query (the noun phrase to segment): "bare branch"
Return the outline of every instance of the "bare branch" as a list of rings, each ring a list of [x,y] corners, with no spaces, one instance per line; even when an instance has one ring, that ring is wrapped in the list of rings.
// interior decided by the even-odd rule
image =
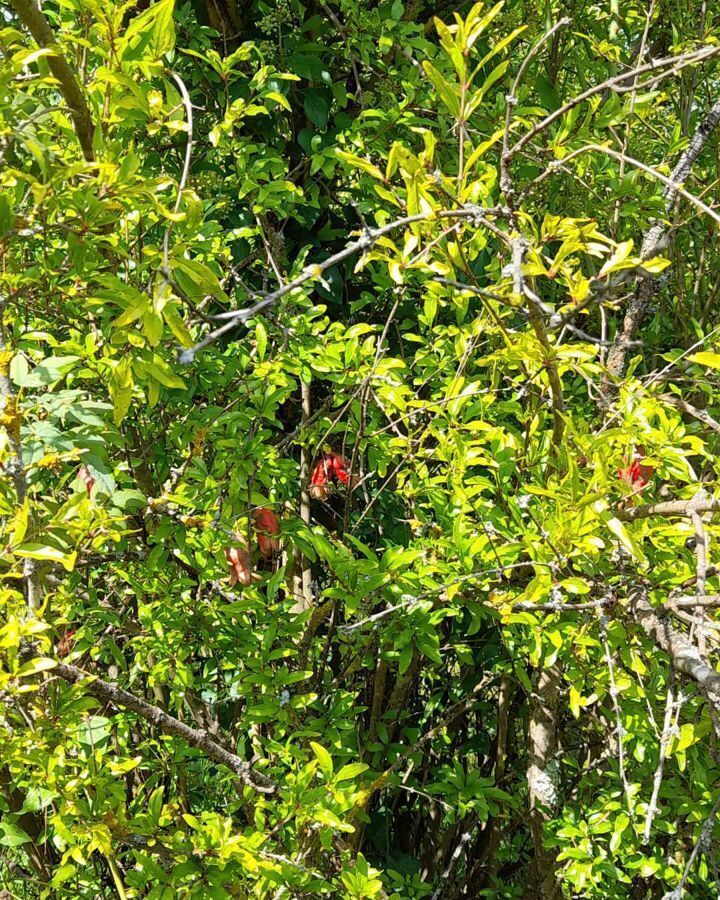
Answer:
[[[664,604],[668,609],[681,608],[689,608],[696,607],[713,608],[720,607],[720,595],[708,595],[700,594],[697,596],[684,596],[669,598]],[[709,576],[711,570],[709,566],[707,573]]]
[[[714,824],[715,818],[720,808],[720,796],[718,796],[703,825],[700,833],[691,853],[680,881],[678,887],[674,890],[665,894],[662,900],[681,900],[685,891],[685,886],[696,857],[701,850],[708,850]]]
[[[680,185],[688,179],[693,165],[702,151],[708,139],[720,121],[720,101],[714,104],[709,112],[699,124],[690,143],[679,159],[665,185],[666,212],[669,216],[679,194],[687,199],[691,197]],[[616,339],[616,345],[608,356],[607,367],[611,376],[619,376],[623,371],[628,348],[644,317],[648,305],[657,291],[659,283],[657,278],[648,278],[639,284],[626,312],[622,328]],[[657,254],[666,236],[666,227],[660,222],[655,222],[646,233],[642,245],[642,258],[649,258]],[[638,162],[622,154],[623,165],[626,159],[633,165]],[[655,177],[660,177],[656,171],[652,170]],[[647,171],[647,167],[639,166],[643,171]],[[718,217],[713,215],[716,221],[720,221]]]
[[[187,139],[184,163],[173,211],[174,215],[178,213],[182,197],[189,175],[192,156],[193,142],[193,112],[191,100],[183,80],[175,73],[170,73],[179,87],[186,115],[187,127]],[[164,270],[163,275],[165,279],[169,278],[169,241],[175,222],[171,219],[165,231],[163,239],[163,262]]]
[[[653,820],[657,811],[659,794],[663,776],[665,758],[672,732],[672,721],[675,704],[674,693],[674,668],[671,664],[670,671],[670,682],[668,687],[663,727],[659,747],[659,755],[658,764],[654,773],[652,794],[647,808],[643,832],[643,841],[645,845],[649,844]]]
[[[591,98],[608,90],[614,90],[620,93],[644,89],[645,85],[635,83],[636,76],[649,72],[656,72],[661,69],[667,69],[661,76],[666,77],[690,65],[694,65],[712,58],[720,54],[720,46],[709,45],[692,52],[649,62],[608,79],[600,84],[591,87],[550,114],[534,126],[509,149],[508,154],[511,157],[515,155],[538,134],[560,119],[573,108]],[[623,84],[628,81],[633,82],[627,86]]]
[[[616,722],[618,761],[619,774],[625,796],[628,813],[631,819],[634,819],[634,814],[630,786],[626,775],[624,741],[625,731],[622,721],[622,716],[618,700],[618,691],[615,678],[613,662],[607,638],[606,628],[603,623],[601,627],[601,636],[606,664],[608,669],[610,687],[609,691]]]
[[[703,518],[696,510],[691,510],[689,514],[695,531],[696,575],[696,597],[702,597],[705,593],[707,566],[708,537],[704,525]],[[698,647],[701,655],[706,658],[706,643],[704,631],[701,627],[698,633]],[[703,625],[702,605],[698,604],[696,608],[696,621]],[[708,493],[701,487],[697,499],[708,499]]]
[[[320,277],[322,273],[359,252],[367,251],[382,237],[408,225],[435,219],[451,218],[462,219],[472,219],[482,224],[498,236],[506,237],[504,233],[485,217],[489,215],[503,215],[507,212],[503,207],[485,208],[473,206],[467,206],[457,209],[443,210],[403,217],[376,229],[368,228],[358,240],[348,243],[346,247],[322,261],[308,266],[298,276],[250,307],[226,314],[227,322],[210,333],[193,347],[179,353],[178,359],[183,364],[190,364],[200,350],[214,343],[221,337],[275,304],[281,299],[304,285],[310,281]]]
[[[689,500],[677,500],[660,502],[616,511],[617,518],[627,522],[657,516],[686,516],[693,512],[702,513],[720,511],[720,500],[713,498],[698,499],[694,498]]]
[[[662,399],[669,404],[693,417],[712,430],[716,432],[720,433],[720,423],[709,414],[706,410],[700,409],[692,405],[683,399],[672,395],[663,395]]]
[[[656,645],[668,653],[676,670],[689,676],[702,688],[706,691],[711,701],[716,707],[720,706],[720,675],[703,660],[696,646],[692,644],[686,635],[672,627],[651,605],[647,599],[644,588],[637,586],[630,592],[628,608],[632,616]]]
[[[664,184],[666,188],[677,193],[702,212],[720,224],[720,215],[695,196],[686,190],[671,177],[666,176],[655,169],[636,159],[604,145],[596,144],[587,144],[569,153],[563,160],[564,164],[585,153],[592,152],[602,153],[615,159],[626,163],[642,171]],[[647,259],[657,253],[659,240],[653,240],[646,250],[647,236],[643,246],[643,258]],[[555,167],[552,162],[546,171],[548,175]],[[535,183],[542,179],[538,178]]]
[[[206,731],[190,727],[157,707],[122,689],[115,683],[102,680],[72,665],[57,662],[53,672],[72,684],[82,683],[86,692],[104,703],[108,703],[128,709],[157,726],[166,733],[180,738],[203,753],[213,761],[225,766],[233,772],[247,785],[259,793],[272,794],[277,790],[276,786],[270,779],[254,770],[250,764],[235,754],[230,752],[223,747]]]

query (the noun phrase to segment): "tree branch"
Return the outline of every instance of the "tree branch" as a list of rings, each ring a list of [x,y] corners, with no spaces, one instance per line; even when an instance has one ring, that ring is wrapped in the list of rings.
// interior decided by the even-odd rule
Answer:
[[[689,515],[693,512],[700,513],[720,511],[720,500],[713,498],[683,500],[665,501],[616,511],[617,518],[623,521],[632,521],[657,516],[684,516]]]
[[[676,630],[656,612],[647,599],[644,589],[636,587],[630,592],[628,608],[631,615],[655,644],[667,653],[676,669],[692,678],[707,694],[716,707],[720,707],[720,675],[703,660],[698,650],[682,632]]]
[[[535,125],[523,135],[518,140],[507,152],[508,157],[514,156],[538,134],[560,119],[568,112],[590,98],[611,89],[619,93],[647,89],[647,84],[634,84],[636,76],[666,68],[661,77],[665,77],[689,65],[697,64],[720,54],[720,47],[709,45],[692,52],[671,57],[654,60],[610,78],[599,84],[592,86],[557,109]],[[632,82],[626,86],[623,82]]]
[[[682,411],[691,416],[715,432],[720,433],[720,423],[709,414],[706,410],[698,408],[681,398],[673,395],[663,395],[662,399],[669,404],[677,409]]]
[[[659,280],[655,277],[645,279],[639,283],[626,312],[622,330],[617,336],[615,345],[608,356],[607,368],[610,375],[618,377],[624,369],[628,348],[641,323],[648,305],[658,290]],[[690,196],[680,186],[689,176],[693,165],[702,151],[709,137],[720,121],[720,101],[717,101],[705,118],[700,122],[690,143],[679,159],[665,186],[666,214],[670,215],[679,194],[686,197]],[[666,228],[661,222],[655,222],[645,235],[642,245],[642,257],[646,259],[656,255],[666,234]]]
[[[89,162],[94,162],[93,141],[94,127],[91,114],[82,88],[71,69],[55,39],[55,35],[43,13],[32,0],[9,0],[10,5],[40,47],[53,51],[48,58],[48,64],[52,74],[59,81],[60,90],[70,110],[75,132],[80,143],[84,157]]]
[[[181,364],[191,364],[198,352],[214,343],[221,337],[277,303],[281,299],[310,281],[320,277],[322,273],[359,252],[363,252],[372,248],[379,239],[404,226],[435,219],[470,219],[482,224],[498,236],[506,237],[504,233],[485,218],[486,215],[500,215],[507,214],[505,208],[486,208],[470,205],[461,208],[420,213],[403,217],[376,229],[367,228],[359,239],[349,243],[341,250],[318,263],[307,266],[299,275],[276,290],[266,295],[262,300],[250,307],[232,311],[217,317],[227,319],[225,323],[210,333],[193,347],[180,352],[178,358]]]
[[[180,721],[159,708],[124,690],[115,683],[102,680],[72,665],[57,662],[53,672],[65,680],[73,684],[82,682],[86,692],[104,703],[108,703],[128,709],[148,721],[158,726],[163,732],[180,738],[190,745],[202,751],[208,758],[230,769],[247,785],[260,793],[271,794],[277,790],[275,783],[265,776],[255,771],[249,763],[224,748],[204,730],[193,728]]]

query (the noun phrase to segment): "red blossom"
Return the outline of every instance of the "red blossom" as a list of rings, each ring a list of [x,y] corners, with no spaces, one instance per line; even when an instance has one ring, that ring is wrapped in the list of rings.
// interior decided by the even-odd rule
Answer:
[[[276,514],[271,510],[267,508],[260,508],[255,510],[253,516],[255,528],[258,533],[257,535],[258,547],[262,556],[267,558],[280,551],[280,525]]]
[[[350,462],[344,457],[338,454],[330,454],[332,469],[335,476],[341,483],[347,485],[351,483]]]
[[[56,655],[61,658],[67,656],[71,651],[75,643],[75,630],[71,629],[67,629],[58,642],[56,648]]]
[[[311,478],[309,492],[311,497],[320,500],[325,500],[329,496],[331,488],[331,480],[333,476],[332,460],[331,455],[324,455],[316,464],[313,470]]]
[[[618,470],[618,474],[620,479],[631,487],[635,491],[641,491],[648,485],[654,470],[650,467],[642,464],[644,457],[641,453],[637,453],[633,458],[625,467]]]
[[[93,487],[96,482],[90,470],[86,465],[82,465],[77,474],[81,481],[83,481],[87,489],[88,495],[91,493]]]
[[[315,499],[324,500],[329,496],[332,484],[337,483],[349,485],[352,489],[355,485],[355,479],[350,470],[351,464],[344,456],[334,453],[327,453],[317,462],[313,470],[310,483],[310,495]]]
[[[230,573],[229,582],[231,587],[237,584],[244,586],[250,585],[252,580],[252,565],[249,553],[245,547],[239,546],[225,548],[225,554],[226,558],[230,564]]]

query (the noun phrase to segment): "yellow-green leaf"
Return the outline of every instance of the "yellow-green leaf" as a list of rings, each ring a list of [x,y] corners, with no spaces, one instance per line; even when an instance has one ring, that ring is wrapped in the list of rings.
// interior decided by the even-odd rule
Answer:
[[[442,101],[449,111],[454,117],[458,117],[460,108],[459,91],[459,86],[450,84],[432,64],[428,61],[423,61],[423,67],[429,79],[435,88]]]
[[[630,534],[619,519],[613,517],[608,520],[607,524],[609,528],[618,539],[624,548],[638,561],[642,563],[646,563],[646,558],[644,553],[639,545]]]
[[[37,543],[23,544],[13,549],[13,554],[18,557],[52,561],[60,564],[68,571],[72,571],[77,558],[77,554],[74,550],[67,554],[60,549]]]
[[[385,177],[379,168],[367,160],[354,154],[338,149],[335,154],[346,163],[354,168],[363,170],[375,178],[381,181],[385,181]]]
[[[332,776],[333,770],[333,762],[331,756],[327,750],[318,743],[311,741],[310,745],[317,758],[320,767],[323,773],[329,778]]]
[[[55,660],[48,658],[38,657],[24,664],[14,675],[18,678],[26,677],[55,668],[57,664]]]
[[[701,351],[688,357],[688,361],[713,369],[720,369],[720,354],[710,351]]]

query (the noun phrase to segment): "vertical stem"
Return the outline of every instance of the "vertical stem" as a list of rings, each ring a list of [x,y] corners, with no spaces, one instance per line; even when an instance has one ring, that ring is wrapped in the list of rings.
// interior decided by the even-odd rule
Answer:
[[[22,448],[20,438],[22,416],[10,376],[10,366],[14,352],[9,348],[3,319],[4,315],[4,304],[0,303],[0,423],[5,429],[8,436],[9,458],[5,469],[12,478],[15,489],[17,507],[22,507],[27,501],[28,488],[22,458]],[[23,571],[28,610],[33,612],[39,608],[42,602],[42,589],[39,566],[36,560],[28,558],[24,562]]]
[[[659,748],[659,758],[653,781],[653,788],[650,801],[648,805],[643,832],[643,844],[648,845],[654,816],[657,810],[658,799],[663,776],[665,758],[672,731],[672,715],[675,704],[674,685],[674,668],[671,664],[663,727]]]
[[[125,889],[118,867],[113,857],[110,856],[106,857],[109,870],[110,870],[119,900],[127,900]]]
[[[306,611],[312,607],[312,574],[307,558],[297,549],[295,555],[293,582],[293,590],[295,601],[292,611],[297,613]],[[301,492],[299,513],[302,521],[309,526],[310,520],[310,497],[308,491],[308,484],[310,476],[311,464],[310,451],[308,447],[303,446],[301,451],[300,474]],[[307,423],[311,415],[311,386],[309,380],[307,384],[301,377],[301,427]]]
[[[554,759],[557,748],[557,724],[560,683],[560,669],[558,663],[540,670],[530,705],[529,740],[530,761],[527,772],[530,814],[530,823],[534,848],[534,855],[525,895],[526,900],[547,900],[556,894],[556,861],[554,852],[544,848],[544,828],[546,820],[546,810],[551,810],[556,806],[558,786]]]
[[[609,41],[612,43],[616,41],[620,30],[620,5],[619,0],[610,0],[610,13],[611,19],[609,29]]]
[[[507,753],[507,744],[510,700],[511,696],[511,681],[507,675],[503,675],[500,684],[498,700],[498,718],[494,773],[494,783],[497,788],[501,788],[504,778]],[[496,814],[489,823],[489,834],[486,854],[487,864],[487,882],[490,886],[492,878],[497,874],[499,862],[497,853],[500,844],[501,830],[501,819]]]
[[[75,131],[85,158],[89,163],[94,160],[93,145],[94,123],[82,88],[56,41],[54,33],[42,11],[32,0],[10,0],[10,4],[18,17],[40,47],[51,51],[47,58],[49,67],[69,108]]]
[[[696,543],[695,551],[696,555],[696,596],[701,597],[705,594],[706,586],[707,558],[707,533],[704,527],[703,520],[700,514],[691,510],[689,516],[694,526]],[[695,611],[695,620],[697,625],[698,647],[701,656],[707,657],[707,648],[704,624],[704,611],[701,605]]]

